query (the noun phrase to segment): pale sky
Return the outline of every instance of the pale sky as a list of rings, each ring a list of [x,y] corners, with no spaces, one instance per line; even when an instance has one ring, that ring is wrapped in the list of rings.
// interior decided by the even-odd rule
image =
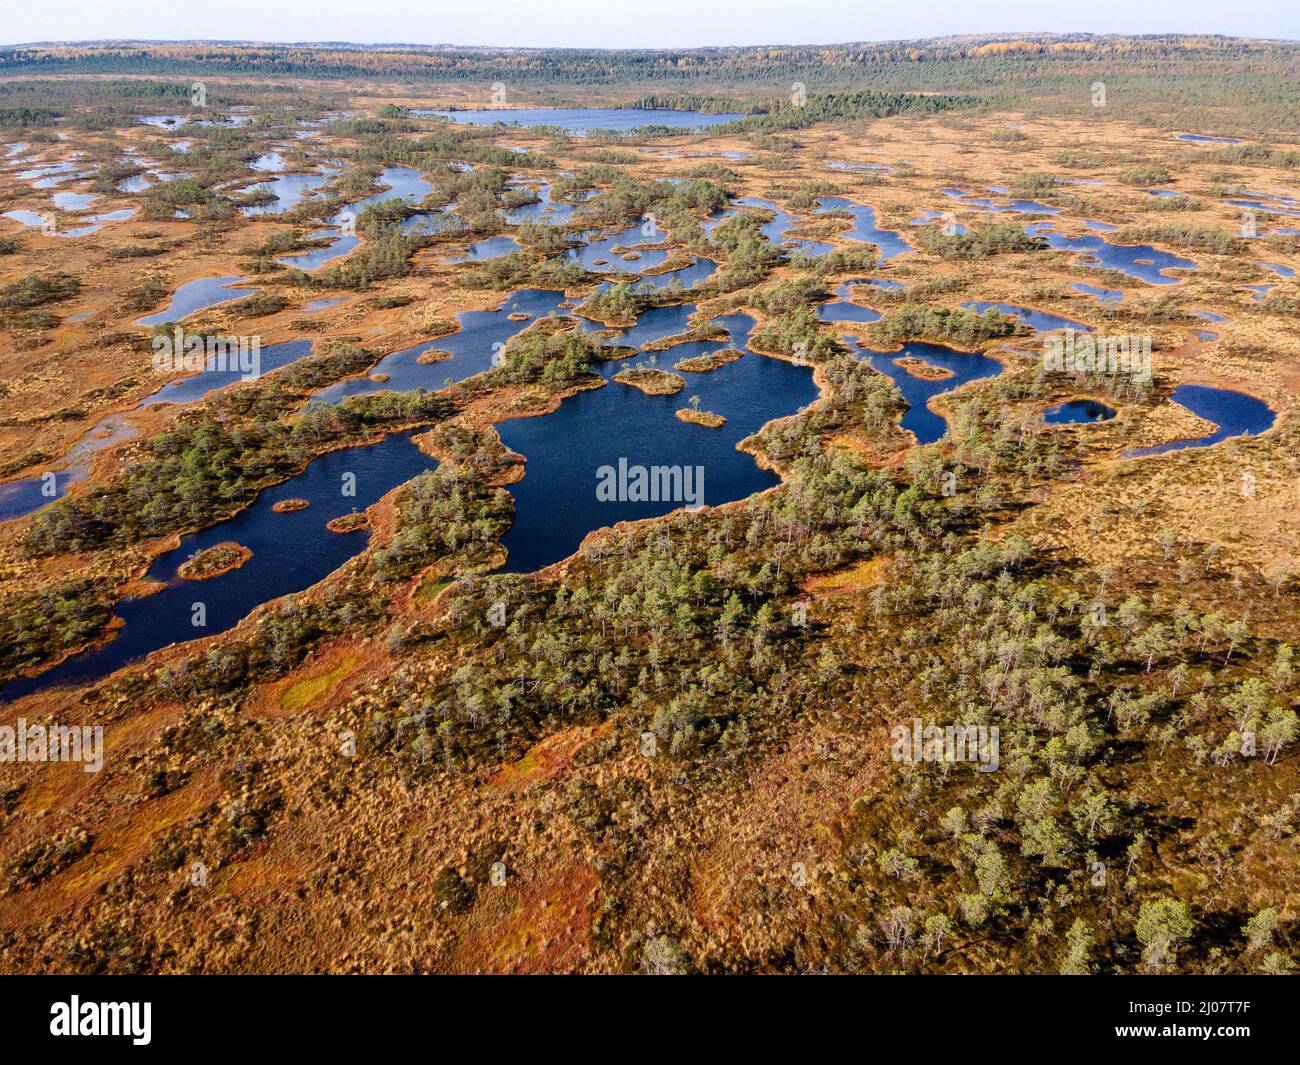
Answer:
[[[1300,39],[1300,0],[1255,0],[1230,4],[1219,0],[785,0],[511,0],[192,0],[41,0],[37,4],[6,0],[0,45],[41,41],[124,39],[390,42],[553,47],[674,48],[734,44],[790,44],[911,39],[959,33],[1034,31],[1142,34],[1176,32]]]

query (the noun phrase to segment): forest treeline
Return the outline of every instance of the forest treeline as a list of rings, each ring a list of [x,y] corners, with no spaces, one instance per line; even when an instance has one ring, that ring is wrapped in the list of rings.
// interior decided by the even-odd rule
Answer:
[[[685,84],[710,82],[732,84],[797,80],[825,87],[859,82],[864,75],[881,81],[902,70],[910,84],[923,66],[926,82],[944,88],[992,83],[1000,72],[1016,70],[1018,78],[1042,79],[1120,61],[1131,71],[1137,64],[1155,76],[1177,69],[1294,75],[1300,52],[1296,42],[1172,35],[1129,37],[1078,35],[1058,36],[1013,34],[950,40],[907,41],[806,46],[727,47],[680,50],[639,50],[480,48],[392,46],[385,47],[153,42],[74,45],[23,45],[0,50],[0,76],[12,73],[137,73],[158,71],[293,76],[419,78],[460,81],[495,80],[608,85],[627,82]]]
[[[1185,35],[1121,36],[1008,34],[952,39],[788,46],[608,50],[389,46],[321,46],[305,44],[119,42],[81,45],[45,44],[21,45],[0,50],[0,72],[74,71],[135,73],[159,67],[283,75],[429,77],[444,80],[474,80],[490,75],[551,82],[688,81],[717,80],[744,82],[796,74],[822,81],[842,72],[898,66],[1031,63],[1041,69],[1075,66],[1117,57],[1147,66],[1172,62],[1214,64],[1239,61],[1260,70],[1271,64],[1295,64],[1300,48],[1295,42]]]

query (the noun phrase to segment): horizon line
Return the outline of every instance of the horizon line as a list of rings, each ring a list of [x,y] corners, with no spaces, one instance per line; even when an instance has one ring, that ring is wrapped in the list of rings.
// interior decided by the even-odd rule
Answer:
[[[185,38],[107,38],[46,40],[0,43],[0,49],[47,47],[78,47],[120,45],[190,45],[279,46],[344,49],[398,49],[537,52],[693,52],[777,48],[844,47],[858,45],[881,45],[983,39],[1105,39],[1152,40],[1179,38],[1286,44],[1300,44],[1300,38],[1243,36],[1234,34],[1176,31],[1137,34],[1117,32],[1023,30],[940,34],[926,37],[821,41],[806,41],[797,43],[765,42],[742,44],[642,47],[614,46],[534,46],[402,41],[366,42],[343,40],[269,40],[203,37]]]

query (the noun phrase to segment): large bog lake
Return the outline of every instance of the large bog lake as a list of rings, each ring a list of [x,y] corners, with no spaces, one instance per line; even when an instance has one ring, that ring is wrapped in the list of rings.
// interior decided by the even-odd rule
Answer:
[[[547,417],[506,421],[497,427],[504,444],[527,458],[525,476],[510,489],[516,500],[516,519],[503,542],[508,552],[507,570],[526,573],[569,556],[589,532],[618,522],[655,517],[679,508],[686,502],[712,506],[740,499],[779,483],[776,475],[760,468],[750,456],[736,449],[737,443],[774,418],[795,413],[817,397],[810,368],[750,353],[746,346],[753,321],[742,313],[717,320],[731,335],[731,344],[747,353],[739,359],[706,373],[682,372],[687,388],[674,395],[649,396],[612,378],[622,364],[608,363],[600,369],[607,383],[599,389],[577,393]],[[602,466],[615,470],[637,467],[693,469],[698,496],[689,500],[601,500],[597,494]],[[658,365],[666,370],[682,359],[727,346],[726,342],[689,343],[658,352]],[[728,420],[720,429],[681,422],[674,413],[687,405],[698,396],[700,409],[720,414]],[[681,333],[682,315],[671,313],[660,315],[664,337]],[[658,331],[653,322],[639,325],[642,336]],[[636,342],[636,334],[613,342]]]

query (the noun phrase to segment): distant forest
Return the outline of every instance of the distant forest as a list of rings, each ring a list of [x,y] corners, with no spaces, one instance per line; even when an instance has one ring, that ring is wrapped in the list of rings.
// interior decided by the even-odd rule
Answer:
[[[1026,35],[825,46],[779,46],[682,50],[499,49],[449,47],[112,42],[78,45],[33,45],[0,49],[0,78],[76,73],[235,77],[381,78],[398,82],[504,84],[565,92],[576,102],[589,100],[598,89],[607,103],[620,91],[623,103],[751,112],[771,110],[766,101],[786,97],[797,82],[811,93],[878,93],[939,92],[977,96],[992,106],[1076,107],[1094,81],[1105,81],[1111,113],[1135,120],[1192,121],[1198,116],[1229,115],[1235,130],[1300,130],[1300,42],[1168,35],[1144,37]]]

